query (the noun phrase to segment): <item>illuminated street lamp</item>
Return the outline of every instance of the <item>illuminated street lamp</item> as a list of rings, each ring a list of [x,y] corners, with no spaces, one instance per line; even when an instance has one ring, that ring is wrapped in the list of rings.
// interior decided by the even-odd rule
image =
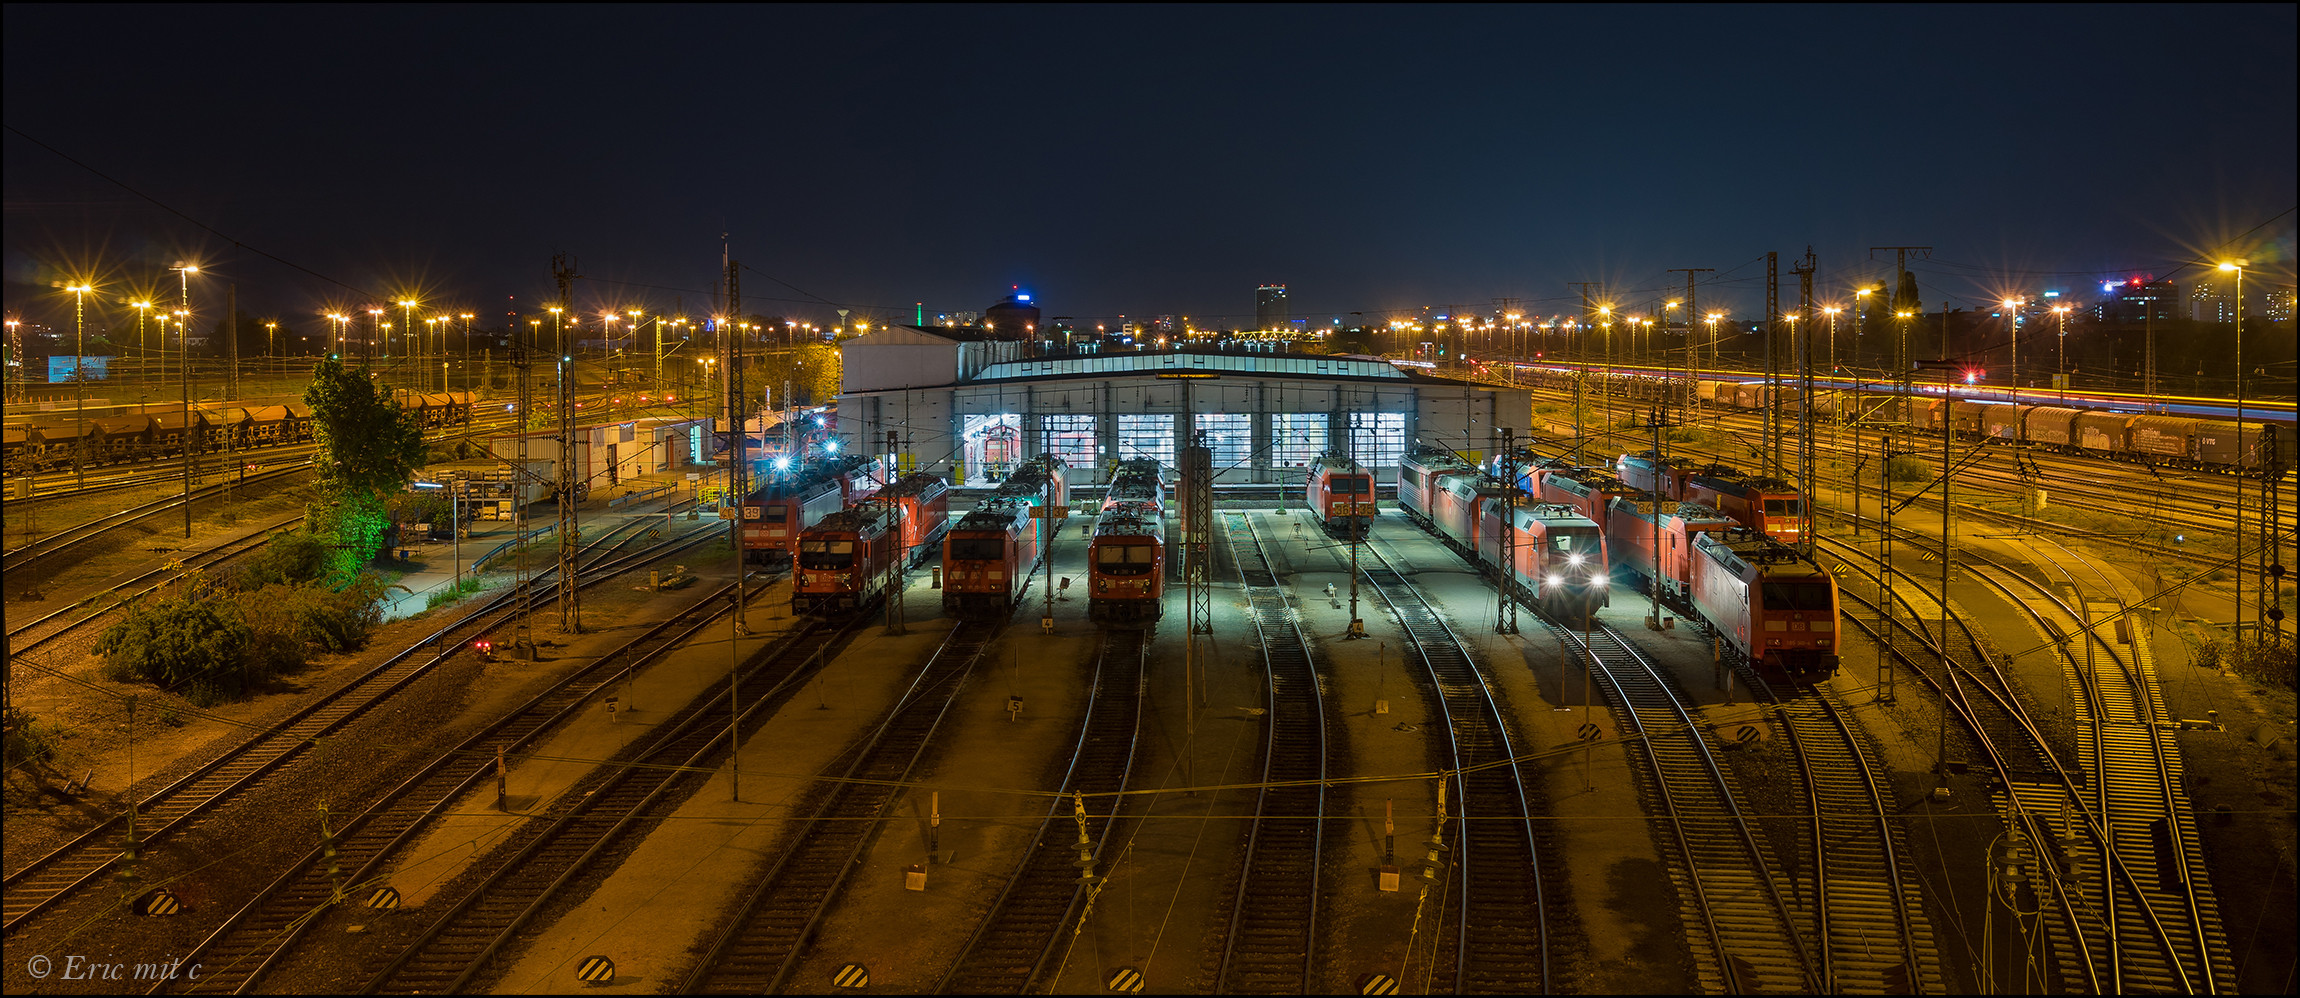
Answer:
[[[2235,413],[2238,473],[2235,477],[2234,509],[2235,565],[2234,579],[2235,613],[2232,637],[2239,647],[2242,639],[2243,597],[2243,513],[2244,447],[2243,412],[2245,397],[2246,373],[2242,351],[2242,290],[2245,261],[2227,261],[2219,264],[2218,271],[2235,274],[2235,339],[2234,348],[2236,372]],[[2260,453],[2259,460],[2263,470],[2267,466],[2269,455]],[[2265,630],[2264,617],[2255,622],[2258,629]]]
[[[1830,375],[1834,375],[1837,370],[1834,345],[1836,316],[1843,310],[1839,307],[1833,306],[1823,306],[1822,311],[1828,318],[1828,362]]]
[[[2021,387],[2018,375],[2018,308],[2025,306],[2025,299],[2008,299],[2003,300],[2002,305],[2006,311],[2009,338],[2011,342],[2011,381],[2013,397],[2016,401]]]
[[[368,309],[371,319],[371,339],[364,346],[363,355],[365,359],[371,362],[374,358],[375,340],[381,336],[385,327],[380,318],[383,311],[380,307]]]
[[[441,347],[441,353],[444,354],[444,335],[440,331],[441,317],[430,317],[425,320],[426,328],[424,335],[426,341],[430,340],[437,333]],[[423,368],[426,389],[430,388],[428,377],[428,366]],[[445,388],[445,377],[443,372],[440,388],[443,392]],[[421,357],[421,350],[417,350],[418,356]]]
[[[267,364],[272,358],[276,336],[277,322],[265,322],[267,333],[267,343],[265,357]]]
[[[2059,398],[2065,403],[2067,390],[2068,374],[2065,358],[2066,318],[2071,306],[2062,305],[2051,308],[2059,321],[2058,339],[2059,353]]]
[[[412,319],[412,309],[419,303],[411,298],[399,300],[398,304],[403,310],[403,321],[401,327],[403,334],[403,339],[412,339],[416,334]],[[420,363],[421,357],[421,352],[420,348],[409,351],[410,357]],[[388,358],[388,341],[386,347],[386,354]]]
[[[90,285],[81,283],[67,286],[63,289],[75,295],[75,331],[76,341],[73,377],[76,387],[75,415],[77,431],[74,462],[77,485],[85,487],[84,471],[86,447],[86,436],[84,410],[85,384],[84,298],[95,289]]]
[[[147,364],[150,362],[149,349],[145,336],[145,320],[149,309],[153,307],[153,303],[148,301],[137,301],[128,303],[138,310],[138,340],[140,360]]]

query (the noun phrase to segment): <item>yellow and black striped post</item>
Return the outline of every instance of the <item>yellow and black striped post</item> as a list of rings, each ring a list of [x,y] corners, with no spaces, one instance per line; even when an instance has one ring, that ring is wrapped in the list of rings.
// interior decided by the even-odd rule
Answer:
[[[858,963],[850,963],[840,968],[834,976],[833,982],[835,986],[841,988],[858,989],[866,987],[869,982],[869,973],[866,967]]]
[[[602,955],[594,955],[583,959],[579,964],[577,972],[578,979],[587,984],[602,984],[611,983],[615,976],[615,966],[611,959]]]

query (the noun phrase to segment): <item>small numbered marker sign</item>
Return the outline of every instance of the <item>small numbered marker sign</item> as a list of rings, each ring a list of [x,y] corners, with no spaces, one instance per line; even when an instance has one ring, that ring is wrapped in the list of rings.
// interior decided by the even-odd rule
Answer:
[[[1143,990],[1144,982],[1142,974],[1135,969],[1122,967],[1112,972],[1107,982],[1107,990],[1114,992],[1129,993],[1137,993]]]
[[[583,959],[579,964],[577,973],[579,980],[587,983],[600,984],[613,982],[615,975],[615,966],[611,959],[602,955],[595,955]]]
[[[366,904],[370,909],[389,910],[399,908],[401,901],[401,895],[394,888],[387,886],[377,888],[368,898]]]
[[[138,914],[146,916],[172,916],[178,914],[182,907],[180,900],[171,892],[165,889],[156,889],[140,897],[135,905],[135,910]]]
[[[1393,995],[1398,993],[1399,985],[1395,978],[1381,973],[1369,973],[1361,976],[1358,981],[1358,993],[1362,995]]]
[[[834,985],[841,988],[858,989],[867,987],[869,980],[869,972],[863,965],[851,963],[842,967],[834,976]]]

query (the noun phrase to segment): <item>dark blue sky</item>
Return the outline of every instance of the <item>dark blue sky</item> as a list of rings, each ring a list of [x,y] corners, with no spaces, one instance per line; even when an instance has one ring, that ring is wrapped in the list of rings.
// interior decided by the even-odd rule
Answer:
[[[1825,294],[1892,265],[1870,245],[1930,244],[1925,301],[2091,284],[2104,274],[2166,273],[2238,237],[2260,283],[2292,281],[2296,175],[2294,6],[1228,7],[118,7],[10,7],[6,16],[6,265],[11,311],[43,308],[48,283],[86,267],[119,290],[188,255],[237,285],[247,306],[292,314],[415,288],[486,314],[549,295],[553,251],[579,259],[578,305],[669,308],[680,291],[699,314],[730,232],[748,311],[829,315],[827,300],[867,309],[979,310],[1016,283],[1035,289],[1051,313],[1096,318],[1173,313],[1250,324],[1256,283],[1289,283],[1296,312],[1310,318],[1524,298],[1535,312],[1568,311],[1567,281],[1608,281],[1632,306],[1684,281],[1671,267],[1716,267],[1703,299],[1761,311],[1764,252],[1794,257],[1814,247]],[[213,227],[208,234],[91,170]]]

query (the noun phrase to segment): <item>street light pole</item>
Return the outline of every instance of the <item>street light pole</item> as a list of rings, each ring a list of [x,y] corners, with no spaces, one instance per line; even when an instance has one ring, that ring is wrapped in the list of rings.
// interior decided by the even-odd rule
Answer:
[[[85,459],[87,447],[84,409],[85,397],[84,297],[94,288],[84,283],[70,286],[66,289],[75,295],[75,333],[76,339],[73,378],[76,388],[75,418],[76,422],[75,458],[74,462],[77,487],[85,488]]]
[[[2242,486],[2248,470],[2244,466],[2244,440],[2243,415],[2246,373],[2242,351],[2242,290],[2244,261],[2232,261],[2219,264],[2218,270],[2235,274],[2235,338],[2236,384],[2235,413],[2237,452],[2237,470],[2233,503],[2235,548],[2233,584],[2235,605],[2231,647],[2240,654],[2242,641],[2244,544]],[[2260,454],[2259,462],[2264,470],[2268,462],[2268,455]],[[2277,483],[2267,482],[2266,487],[2275,489]]]

